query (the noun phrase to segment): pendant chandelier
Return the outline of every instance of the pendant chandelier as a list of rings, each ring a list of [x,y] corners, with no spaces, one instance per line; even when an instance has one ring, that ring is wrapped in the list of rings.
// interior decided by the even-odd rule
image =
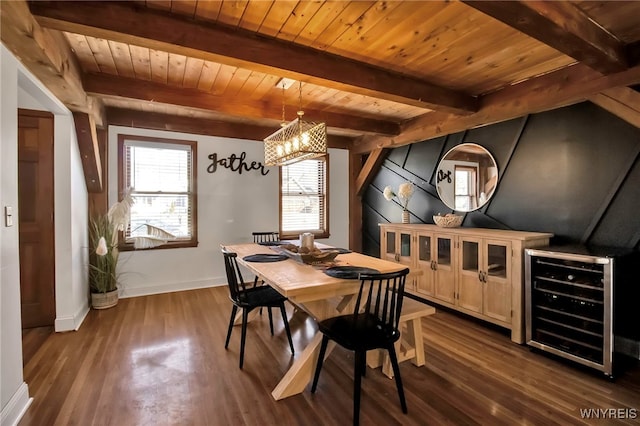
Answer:
[[[282,121],[281,128],[266,138],[264,139],[265,163],[268,166],[280,166],[292,164],[299,161],[315,158],[325,155],[327,151],[327,135],[325,123],[315,123],[302,120],[304,113],[301,106],[302,102],[301,82],[299,82],[299,109],[297,113],[298,117],[289,123],[285,122],[285,102],[284,94],[286,82],[283,78],[278,84],[282,89],[283,102],[282,105]]]

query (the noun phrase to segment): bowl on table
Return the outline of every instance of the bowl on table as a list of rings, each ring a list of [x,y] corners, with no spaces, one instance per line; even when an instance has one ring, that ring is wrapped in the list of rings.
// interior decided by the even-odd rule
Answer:
[[[462,224],[463,216],[459,215],[451,214],[444,215],[434,215],[433,217],[434,223],[438,226],[446,228],[451,228],[458,227]]]
[[[340,250],[326,249],[322,250],[315,248],[312,250],[305,250],[305,248],[299,247],[293,244],[288,244],[279,246],[279,251],[292,259],[301,263],[312,264],[323,263],[333,261],[337,255],[341,254]]]

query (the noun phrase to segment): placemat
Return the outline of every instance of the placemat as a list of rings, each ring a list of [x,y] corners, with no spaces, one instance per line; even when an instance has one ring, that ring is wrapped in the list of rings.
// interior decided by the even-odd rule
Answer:
[[[348,249],[342,248],[335,248],[332,247],[328,248],[324,248],[320,250],[323,251],[338,251],[338,254],[344,254],[351,253],[352,251]]]
[[[258,242],[257,244],[265,246],[278,246],[286,244],[286,242],[277,240],[279,241],[270,241]]]
[[[260,263],[275,262],[286,260],[289,258],[285,255],[281,254],[253,254],[255,255],[250,255],[243,257],[243,260],[249,262],[256,262]]]
[[[379,271],[371,268],[354,266],[334,266],[336,267],[331,267],[324,270],[324,273],[328,275],[336,278],[347,279],[358,279],[360,273],[379,273]]]

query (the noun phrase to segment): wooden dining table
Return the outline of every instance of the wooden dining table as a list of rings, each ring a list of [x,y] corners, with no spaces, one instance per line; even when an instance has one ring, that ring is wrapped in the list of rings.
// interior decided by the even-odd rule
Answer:
[[[325,265],[309,265],[291,259],[275,262],[249,262],[242,259],[246,256],[256,254],[275,254],[274,249],[253,243],[224,245],[226,249],[237,253],[237,261],[290,300],[295,306],[308,314],[317,321],[347,313],[349,308],[353,307],[352,301],[354,295],[359,291],[360,283],[359,279],[347,279],[335,278],[324,273]],[[302,352],[296,358],[272,392],[273,399],[279,400],[301,393],[311,381],[316,364],[323,333],[318,331]],[[397,271],[403,269],[404,265],[354,252],[338,254],[333,263],[336,266],[354,266],[371,268],[384,273]],[[336,344],[330,342],[327,348],[327,356]]]

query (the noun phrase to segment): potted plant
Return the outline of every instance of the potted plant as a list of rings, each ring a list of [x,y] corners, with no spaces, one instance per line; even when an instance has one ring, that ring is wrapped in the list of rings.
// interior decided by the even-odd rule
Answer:
[[[394,192],[391,186],[387,186],[384,188],[383,195],[387,201],[391,201],[395,197],[397,197],[403,209],[402,214],[402,223],[409,223],[410,221],[409,211],[407,209],[408,204],[414,192],[414,184],[411,182],[405,182],[399,185],[398,192]]]
[[[105,309],[115,306],[118,302],[118,277],[116,269],[119,255],[118,244],[118,232],[125,231],[129,227],[131,208],[134,202],[128,190],[121,201],[113,205],[106,214],[97,215],[90,220],[90,228],[89,279],[92,308],[97,309]],[[144,234],[131,237],[134,249],[150,249],[164,244],[168,241],[175,239],[174,235],[150,224],[143,224],[132,230],[132,234],[143,227],[147,230]]]
[[[129,226],[130,210],[133,200],[128,191],[121,201],[113,205],[106,214],[101,214],[91,217],[89,235],[90,244],[89,263],[89,281],[92,307],[96,309],[104,309],[115,306],[118,301],[118,282],[116,269],[119,255],[118,244],[118,231],[124,231]]]

